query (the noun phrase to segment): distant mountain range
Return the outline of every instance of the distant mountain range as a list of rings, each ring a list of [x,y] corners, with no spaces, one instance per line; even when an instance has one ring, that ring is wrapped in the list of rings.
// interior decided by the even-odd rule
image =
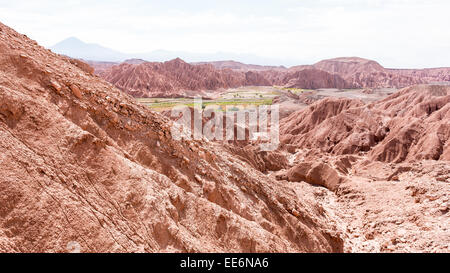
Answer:
[[[120,89],[136,97],[180,97],[193,96],[186,91],[194,91],[199,95],[202,91],[243,86],[283,86],[289,88],[318,89],[323,88],[336,88],[340,89],[355,88],[399,88],[419,84],[450,82],[450,68],[418,69],[391,69],[385,68],[375,61],[356,57],[345,57],[320,61],[312,65],[304,65],[287,68],[280,66],[271,66],[249,65],[234,61],[222,61],[195,63],[188,63],[178,58],[167,62],[146,62],[141,59],[130,59],[121,63],[88,61],[88,63],[95,69],[95,73]]]
[[[393,69],[385,68],[376,61],[355,57],[347,57],[324,60],[312,65],[303,65],[287,68],[283,66],[269,65],[275,61],[264,60],[256,56],[223,53],[209,54],[196,54],[184,52],[175,52],[160,50],[147,53],[133,54],[126,54],[95,44],[88,44],[72,36],[50,48],[55,52],[74,58],[85,60],[95,69],[95,73],[118,87],[134,96],[150,97],[155,96],[185,96],[185,90],[196,91],[212,90],[249,85],[276,85],[290,87],[311,89],[324,88],[399,88],[417,84],[444,82],[450,82],[450,68],[418,69]],[[261,62],[266,65],[256,65]]]
[[[129,59],[142,59],[151,62],[162,62],[178,58],[180,58],[188,62],[205,62],[231,60],[235,60],[244,63],[259,65],[266,65],[277,66],[281,63],[288,63],[291,65],[295,65],[301,62],[298,60],[285,60],[262,57],[250,54],[240,54],[224,52],[210,53],[195,53],[180,51],[157,50],[149,52],[139,53],[124,53],[96,44],[86,43],[75,37],[71,37],[60,42],[49,48],[56,53],[66,55],[73,58],[95,61],[102,62],[123,62]]]
[[[49,48],[54,52],[60,54],[66,55],[70,57],[75,58],[87,60],[91,60],[109,62],[122,62],[128,58],[127,54],[122,53],[102,46],[97,44],[91,44],[85,43],[77,38],[71,37],[60,42]]]
[[[245,64],[240,62],[229,60],[227,61],[223,61],[201,62],[196,62],[192,63],[193,65],[212,64],[215,68],[220,69],[231,69],[237,71],[241,70],[242,71],[255,71],[276,70],[286,70],[287,68],[283,66],[271,66],[263,65]]]

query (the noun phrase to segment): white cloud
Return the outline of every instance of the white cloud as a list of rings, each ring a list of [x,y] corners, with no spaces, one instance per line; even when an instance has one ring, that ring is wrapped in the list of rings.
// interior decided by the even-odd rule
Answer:
[[[274,58],[291,60],[291,64],[301,61],[313,62],[325,58],[340,56],[358,56],[376,59],[384,65],[394,67],[413,67],[450,66],[450,37],[448,33],[450,2],[443,0],[426,1],[414,0],[315,0],[296,1],[292,0],[228,1],[211,1],[193,0],[188,2],[131,0],[125,1],[89,1],[83,0],[61,1],[0,1],[0,20],[44,44],[49,46],[69,36],[75,36],[85,41],[98,43],[125,52],[141,52],[160,49],[210,53],[219,51],[255,54]]]

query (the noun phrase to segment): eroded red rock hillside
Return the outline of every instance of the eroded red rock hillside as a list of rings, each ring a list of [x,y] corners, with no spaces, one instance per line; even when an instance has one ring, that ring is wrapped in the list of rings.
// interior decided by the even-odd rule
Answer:
[[[294,113],[282,121],[281,132],[284,143],[295,145],[301,148],[310,148],[337,155],[352,154],[363,152],[368,152],[373,161],[396,162],[423,160],[450,160],[450,86],[428,85],[419,85],[403,89],[383,100],[366,105],[361,101],[350,99],[337,99],[329,98],[319,101],[307,108]]]
[[[148,62],[136,63],[125,62],[119,65],[112,65],[105,69],[105,63],[93,63],[100,76],[120,89],[136,97],[191,97],[201,95],[205,91],[213,91],[246,86],[265,86],[280,85],[291,87],[312,89],[319,88],[349,88],[353,87],[338,75],[332,75],[328,72],[311,69],[300,71],[289,72],[283,68],[226,65],[221,62],[193,64],[189,64],[179,59],[162,63],[152,63]]]
[[[170,134],[171,121],[139,105],[130,97],[92,74],[90,69],[83,64],[55,54],[4,25],[0,24],[0,224],[0,252],[66,252],[78,244],[83,252],[328,252],[343,250],[343,241],[333,215],[323,211],[318,201],[306,196],[302,197],[293,189],[284,187],[283,183],[267,177],[216,144],[204,141],[174,140]],[[185,64],[176,61],[168,65],[179,66]]]
[[[185,62],[180,59],[176,59],[163,63],[150,63],[148,62],[136,64],[125,63],[112,67],[101,74],[103,78],[112,83],[120,89],[136,97],[167,97],[188,96],[184,91],[193,91],[216,90],[220,88],[229,88],[244,85],[245,81],[245,76],[230,70],[217,70],[211,65],[192,65]]]
[[[326,188],[335,192],[337,199],[324,200],[323,205],[334,207],[334,211],[346,222],[350,237],[348,241],[354,248],[378,252],[448,252],[450,218],[449,213],[450,177],[450,86],[440,85],[418,85],[405,88],[382,100],[370,103],[348,98],[328,98],[320,100],[282,120],[280,130],[283,147],[280,151],[286,150],[290,165],[274,173],[276,179],[295,183],[304,182]]]

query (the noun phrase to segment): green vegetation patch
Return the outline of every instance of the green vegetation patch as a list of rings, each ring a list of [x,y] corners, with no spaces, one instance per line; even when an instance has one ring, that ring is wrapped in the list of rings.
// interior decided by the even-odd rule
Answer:
[[[268,105],[272,105],[274,99],[260,99],[258,100],[244,100],[214,101],[203,101],[202,106],[203,109],[209,106],[218,106],[223,109],[221,106],[232,106],[236,107],[241,106],[253,106]],[[171,108],[177,106],[183,105],[189,107],[193,107],[195,106],[194,102],[191,100],[183,102],[181,101],[176,101],[170,102],[170,101],[154,103],[144,102],[143,104],[152,109],[165,108]]]

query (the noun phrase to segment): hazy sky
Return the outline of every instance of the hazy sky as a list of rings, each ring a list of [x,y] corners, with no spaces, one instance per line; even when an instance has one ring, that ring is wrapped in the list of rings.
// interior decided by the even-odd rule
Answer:
[[[373,59],[388,67],[425,67],[450,66],[450,0],[296,0],[226,0],[222,1],[202,0],[177,1],[173,0],[154,1],[150,0],[69,0],[65,1],[39,0],[24,1],[0,0],[0,21],[29,36],[45,46],[50,46],[68,37],[75,36],[86,42],[95,43],[127,53],[146,52],[159,49],[205,53],[221,52],[246,53],[283,60],[284,64],[300,63],[310,63],[327,58],[343,56],[358,56]]]

